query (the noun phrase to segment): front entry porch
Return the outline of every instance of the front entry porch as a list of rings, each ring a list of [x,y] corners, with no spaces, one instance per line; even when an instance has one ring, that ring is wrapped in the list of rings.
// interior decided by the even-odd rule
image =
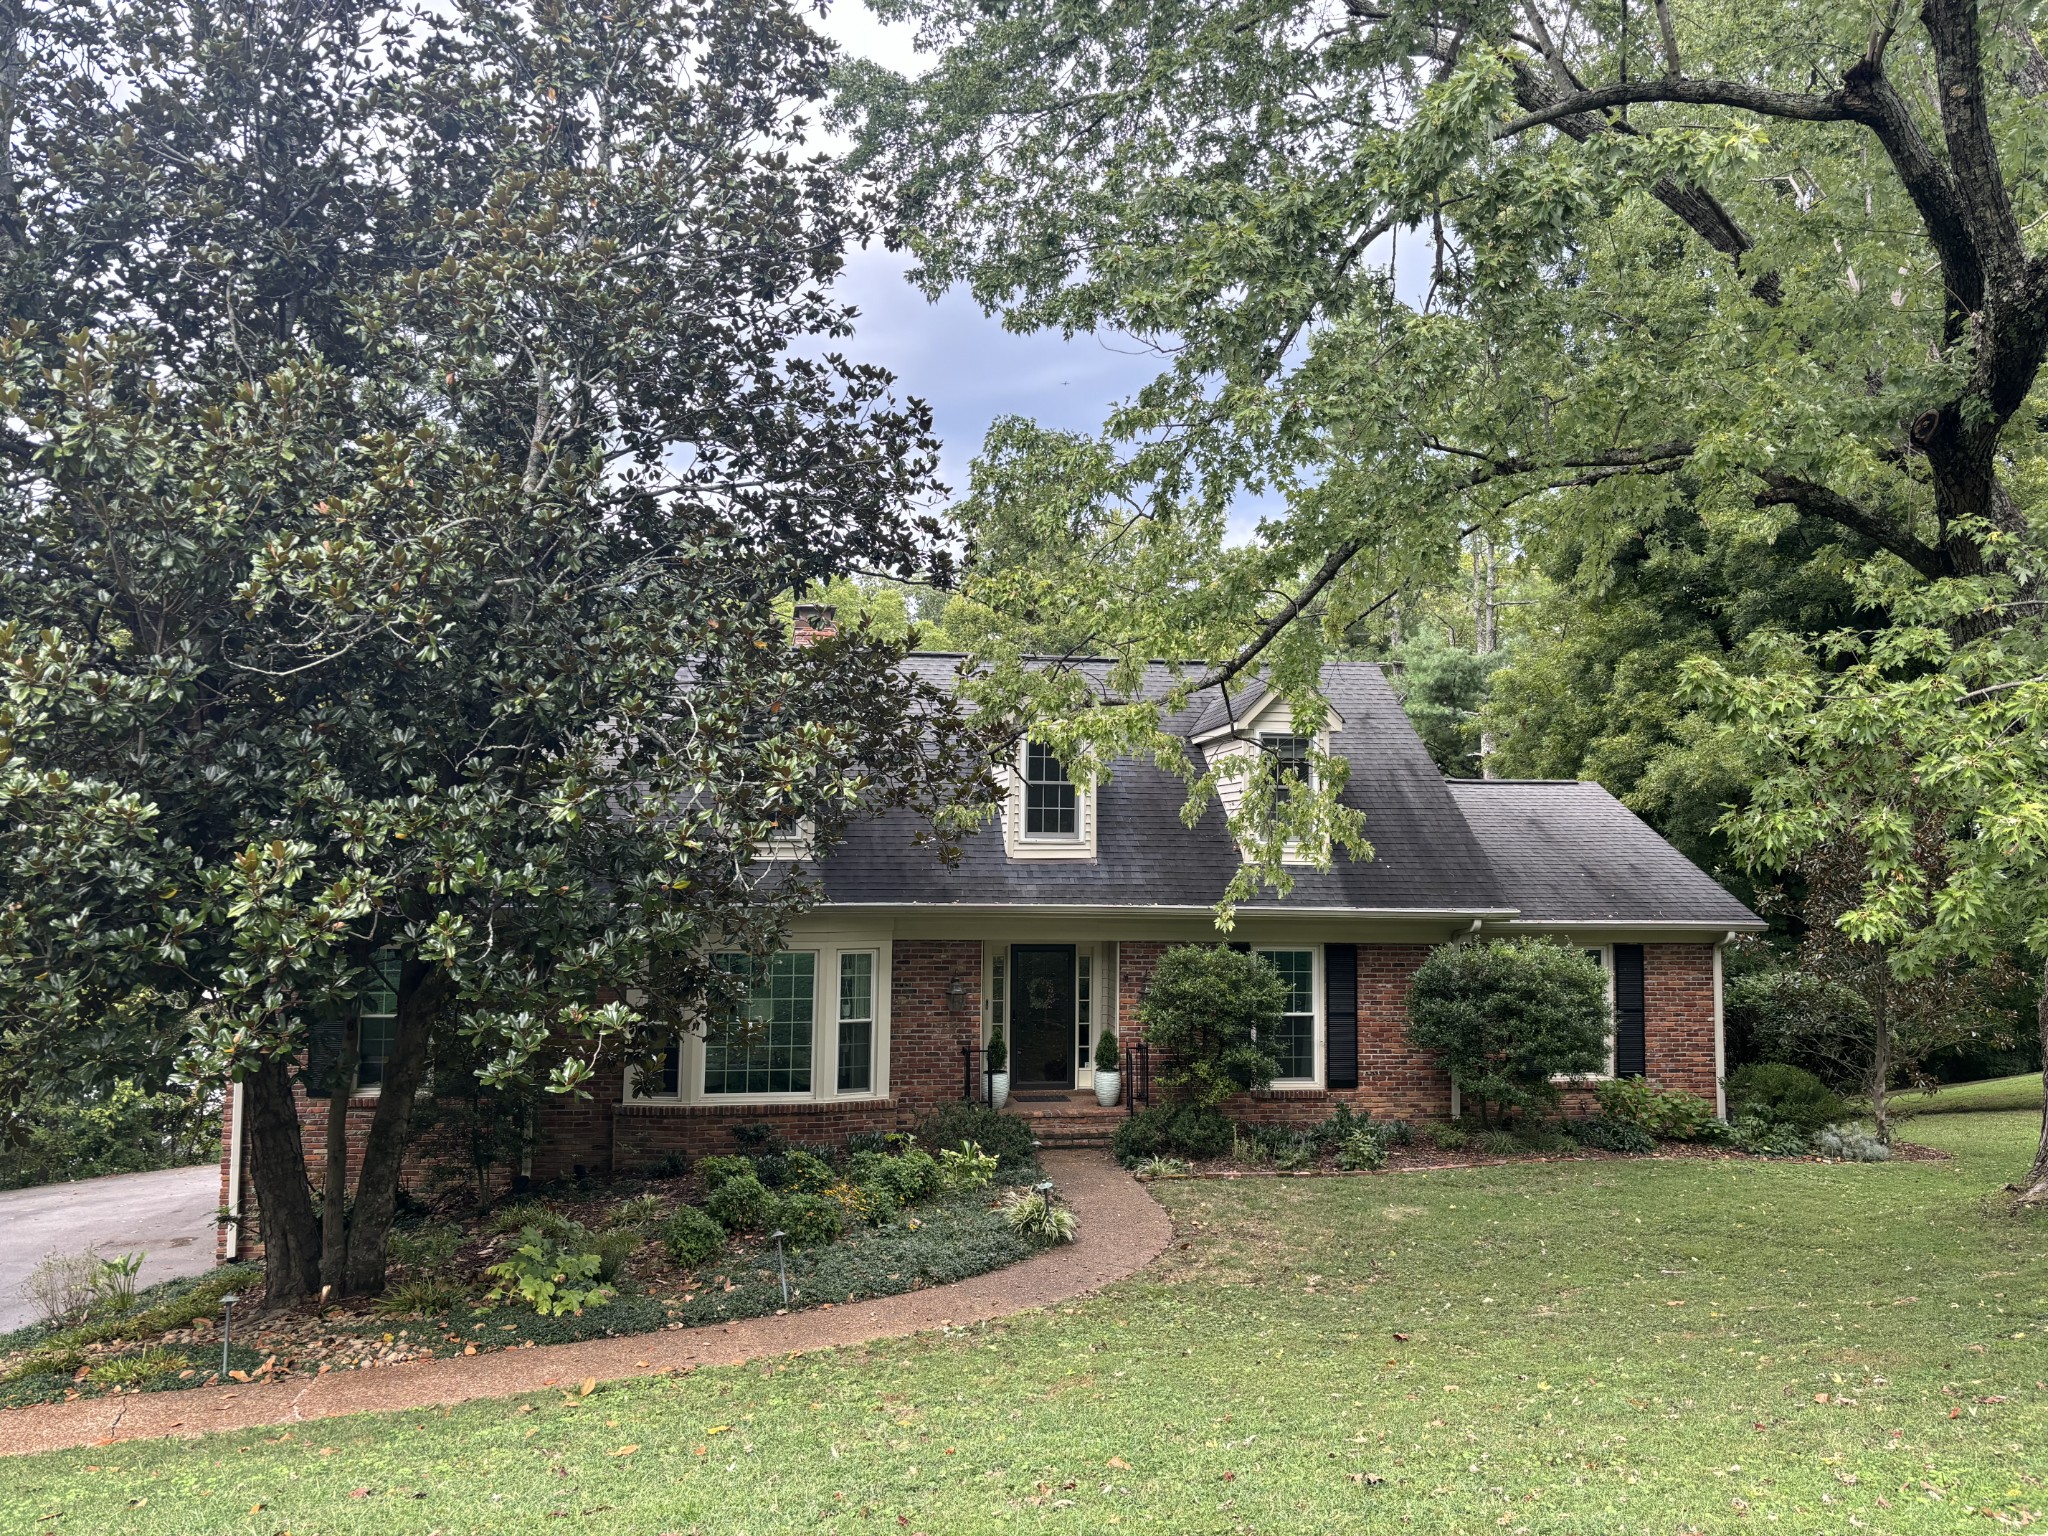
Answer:
[[[1025,1090],[1021,1095],[1014,1090],[1002,1113],[1027,1120],[1038,1143],[1047,1148],[1108,1148],[1115,1131],[1128,1112],[1124,1106],[1104,1107],[1097,1103],[1093,1089]]]

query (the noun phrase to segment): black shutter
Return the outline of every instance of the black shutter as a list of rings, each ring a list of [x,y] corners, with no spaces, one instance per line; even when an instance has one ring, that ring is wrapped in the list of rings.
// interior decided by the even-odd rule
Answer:
[[[1646,1069],[1646,1024],[1644,947],[1640,944],[1615,944],[1613,948],[1615,1011],[1615,1073],[1617,1077],[1643,1077]]]
[[[1325,1086],[1330,1089],[1355,1089],[1358,1085],[1357,955],[1355,944],[1331,944],[1324,946],[1326,1050]]]

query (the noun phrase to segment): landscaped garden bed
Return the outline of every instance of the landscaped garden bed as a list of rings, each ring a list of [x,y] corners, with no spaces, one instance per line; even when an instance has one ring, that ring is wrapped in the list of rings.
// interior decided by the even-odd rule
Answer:
[[[1849,1118],[1849,1107],[1806,1078],[1777,1069],[1733,1081],[1737,1112],[1731,1123],[1717,1120],[1704,1102],[1691,1094],[1662,1092],[1637,1079],[1600,1083],[1593,1115],[1490,1124],[1382,1121],[1340,1105],[1323,1123],[1307,1126],[1236,1124],[1215,1110],[1190,1102],[1147,1109],[1120,1127],[1114,1148],[1123,1163],[1145,1178],[1261,1174],[1366,1173],[1488,1165],[1520,1160],[1652,1156],[1722,1156],[1862,1162],[1941,1159],[1938,1151],[1897,1141],[1885,1145]]]
[[[1033,1186],[1041,1179],[1024,1122],[963,1106],[927,1121],[923,1135],[860,1139],[841,1151],[787,1146],[758,1135],[734,1155],[698,1159],[686,1178],[633,1180],[547,1191],[482,1212],[421,1210],[394,1231],[392,1280],[379,1299],[263,1313],[245,1304],[231,1320],[226,1376],[236,1383],[717,1323],[814,1306],[832,1306],[957,1281],[1013,1263],[1072,1233],[1071,1214]],[[131,1294],[112,1284],[65,1316],[0,1338],[0,1406],[216,1384],[222,1380],[223,1296],[260,1291],[260,1269],[243,1264]]]

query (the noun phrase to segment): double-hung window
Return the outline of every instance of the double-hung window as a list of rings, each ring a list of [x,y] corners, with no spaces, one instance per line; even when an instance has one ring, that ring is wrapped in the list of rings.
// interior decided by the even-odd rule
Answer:
[[[1034,742],[1026,745],[1024,768],[1022,835],[1027,839],[1073,841],[1081,837],[1080,794],[1058,757],[1044,745]]]
[[[864,1093],[872,1091],[875,1011],[875,954],[865,951],[844,951],[839,957],[837,1090],[841,1093]]]
[[[1301,735],[1267,733],[1260,736],[1261,748],[1274,758],[1276,802],[1284,805],[1297,787],[1312,788],[1311,740]]]
[[[713,1020],[706,1031],[704,1051],[704,1091],[706,1095],[810,1094],[811,1090],[816,1010],[816,953],[791,950],[758,959],[737,953],[716,956],[719,969],[738,979],[745,990],[739,1007]]]
[[[386,1066],[394,1050],[402,960],[395,951],[378,949],[370,958],[371,981],[359,997],[357,1034],[358,1044],[357,1088],[381,1086]]]
[[[1316,976],[1315,953],[1312,949],[1290,950],[1274,949],[1261,952],[1286,985],[1288,992],[1278,1038],[1273,1042],[1279,1063],[1276,1080],[1312,1081],[1315,1077],[1315,988]]]

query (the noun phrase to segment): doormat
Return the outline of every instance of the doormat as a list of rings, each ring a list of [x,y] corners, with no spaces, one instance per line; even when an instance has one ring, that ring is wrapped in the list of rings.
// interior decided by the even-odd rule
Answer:
[[[1071,1096],[1064,1093],[1012,1093],[1011,1098],[1017,1102],[1038,1103],[1061,1103],[1070,1102]]]

